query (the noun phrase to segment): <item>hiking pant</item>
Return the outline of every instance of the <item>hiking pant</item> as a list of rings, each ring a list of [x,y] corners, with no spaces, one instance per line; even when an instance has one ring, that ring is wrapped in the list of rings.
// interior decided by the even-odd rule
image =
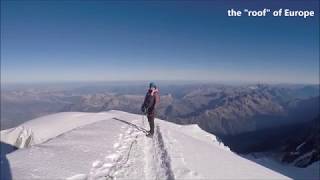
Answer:
[[[148,120],[150,128],[150,133],[153,134],[154,134],[154,115],[147,115]]]

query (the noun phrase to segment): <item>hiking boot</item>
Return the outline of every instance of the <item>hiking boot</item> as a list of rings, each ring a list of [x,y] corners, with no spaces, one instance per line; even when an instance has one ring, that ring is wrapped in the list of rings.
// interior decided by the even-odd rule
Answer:
[[[147,138],[148,137],[152,137],[153,135],[153,133],[149,131],[146,133]]]

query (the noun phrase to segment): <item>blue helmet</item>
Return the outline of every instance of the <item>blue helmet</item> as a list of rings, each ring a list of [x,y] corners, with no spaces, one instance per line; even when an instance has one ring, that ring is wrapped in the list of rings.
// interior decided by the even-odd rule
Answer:
[[[150,88],[157,88],[156,84],[154,82],[150,82],[149,87]]]

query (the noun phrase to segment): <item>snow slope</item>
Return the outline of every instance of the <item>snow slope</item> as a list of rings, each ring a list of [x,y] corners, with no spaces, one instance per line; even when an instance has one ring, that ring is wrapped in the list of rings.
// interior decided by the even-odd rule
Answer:
[[[65,179],[74,180],[97,179],[222,179],[289,179],[289,177],[244,158],[232,152],[217,140],[215,136],[205,132],[196,125],[183,126],[156,119],[156,129],[153,138],[146,137],[145,133],[148,128],[148,123],[142,116],[118,111],[111,111],[99,113],[59,113],[35,119],[12,129],[1,131],[1,141],[20,147],[27,147],[6,155],[10,165],[12,177],[16,179]]]
[[[109,113],[90,113],[70,112],[65,113],[59,113],[46,116],[34,119],[35,120],[28,121],[17,127],[6,130],[1,131],[1,141],[15,146],[20,148],[42,143],[61,134],[65,133],[75,128],[106,119],[111,118],[113,114]]]

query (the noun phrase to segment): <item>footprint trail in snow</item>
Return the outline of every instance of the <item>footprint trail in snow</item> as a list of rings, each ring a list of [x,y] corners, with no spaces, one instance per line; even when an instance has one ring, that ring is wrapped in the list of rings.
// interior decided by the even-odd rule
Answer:
[[[170,158],[165,148],[159,126],[156,126],[153,138],[147,137],[145,136],[146,130],[143,128],[136,125],[142,122],[137,120],[131,123],[127,122],[128,126],[122,126],[122,128],[127,128],[124,134],[119,134],[117,142],[113,144],[114,151],[110,154],[107,154],[103,160],[97,160],[93,162],[90,172],[87,175],[83,174],[78,174],[68,178],[68,180],[82,180],[86,179],[91,180],[120,179],[153,179],[174,179],[170,164]]]

